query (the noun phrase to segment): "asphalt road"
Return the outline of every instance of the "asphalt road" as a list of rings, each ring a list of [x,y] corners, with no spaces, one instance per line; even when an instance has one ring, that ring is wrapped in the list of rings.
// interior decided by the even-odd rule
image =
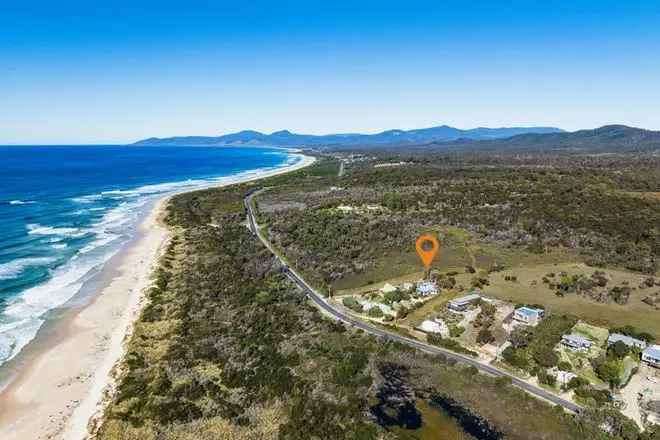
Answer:
[[[398,342],[432,354],[440,354],[464,364],[474,366],[479,370],[497,377],[506,377],[511,379],[512,384],[531,394],[544,399],[562,407],[572,412],[579,413],[583,408],[575,403],[562,398],[544,389],[526,382],[509,373],[465,355],[459,354],[443,348],[428,344],[374,327],[362,321],[356,320],[336,309],[326,302],[323,296],[312,287],[293,269],[284,262],[273,249],[269,241],[265,239],[259,230],[255,219],[251,202],[254,196],[263,191],[263,188],[248,194],[244,200],[249,228],[252,232],[274,255],[280,261],[288,277],[303,290],[310,299],[320,308],[328,314],[340,321],[369,333],[385,339]]]

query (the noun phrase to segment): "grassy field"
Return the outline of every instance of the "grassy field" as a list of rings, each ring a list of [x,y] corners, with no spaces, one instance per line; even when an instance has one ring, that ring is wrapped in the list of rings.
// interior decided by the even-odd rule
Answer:
[[[554,313],[572,314],[594,325],[607,327],[631,325],[660,337],[660,313],[642,302],[641,299],[647,294],[648,290],[633,290],[628,304],[624,305],[613,303],[599,303],[590,299],[574,294],[567,294],[563,297],[556,296],[554,292],[541,282],[542,277],[549,272],[565,271],[571,274],[577,273],[589,274],[596,270],[582,263],[562,263],[558,264],[545,264],[534,266],[524,266],[490,275],[490,285],[486,290],[488,295],[516,303],[537,303],[542,304],[550,311]],[[611,277],[611,285],[620,284],[624,281],[628,281],[631,286],[637,286],[645,276],[624,271],[608,269],[604,271]],[[515,282],[505,281],[505,275],[515,275],[519,281]],[[532,281],[538,282],[535,286],[531,285]]]
[[[613,303],[602,303],[574,294],[567,294],[560,298],[541,280],[548,272],[591,275],[597,269],[580,262],[575,253],[561,249],[545,254],[535,254],[518,249],[498,248],[492,245],[476,242],[470,233],[459,228],[451,227],[437,231],[442,238],[440,255],[434,263],[433,268],[444,272],[451,271],[460,272],[456,277],[459,286],[468,289],[475,275],[487,276],[491,285],[484,287],[487,295],[514,303],[542,304],[553,313],[572,314],[596,326],[611,327],[633,325],[660,338],[660,311],[653,309],[641,301],[653,289],[633,289],[628,303],[624,305]],[[399,252],[393,251],[385,253],[375,266],[360,274],[353,274],[339,280],[334,284],[339,294],[356,294],[377,289],[387,282],[394,284],[409,281],[416,281],[421,278],[420,261],[414,249]],[[632,288],[637,286],[648,276],[623,270],[604,269],[609,279],[608,287],[628,283]],[[417,319],[432,310],[433,301],[414,313]],[[505,270],[488,274],[488,270],[495,264],[503,265]],[[474,274],[466,273],[465,268],[469,264],[478,271]],[[505,276],[517,276],[517,282],[505,281]]]
[[[408,279],[412,277],[419,281],[423,270],[423,265],[415,249],[415,243],[411,243],[409,249],[385,251],[374,266],[367,269],[361,273],[351,274],[335,282],[332,286],[337,290],[345,290],[358,289],[372,284],[381,283],[395,279]],[[439,254],[431,265],[431,269],[445,272],[454,270],[462,272],[466,266],[473,263],[471,255],[465,244],[457,240],[452,239],[448,240],[441,240],[441,246]]]

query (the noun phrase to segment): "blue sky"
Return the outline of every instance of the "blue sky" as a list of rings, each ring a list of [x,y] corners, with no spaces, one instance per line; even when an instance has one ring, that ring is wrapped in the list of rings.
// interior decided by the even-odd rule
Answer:
[[[283,129],[306,133],[373,132],[391,128],[416,128],[445,124],[466,128],[481,126],[552,125],[571,130],[616,122],[660,130],[660,4],[656,1],[439,1],[229,1],[76,1],[2,0],[0,7],[0,143],[124,143],[152,136],[219,134],[248,128],[267,132]]]

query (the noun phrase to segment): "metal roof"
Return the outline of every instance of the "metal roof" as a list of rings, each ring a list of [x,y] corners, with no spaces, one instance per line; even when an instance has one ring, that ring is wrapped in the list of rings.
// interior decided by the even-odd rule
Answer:
[[[474,293],[475,294],[470,294],[450,301],[451,303],[456,304],[464,304],[478,299],[481,298],[481,295]]]
[[[538,309],[534,309],[526,307],[521,307],[515,310],[517,312],[529,317],[540,314],[540,312]]]
[[[564,335],[563,334],[562,339],[568,340],[581,344],[592,344],[592,341],[584,336],[579,334],[570,334],[568,335]]]
[[[656,359],[660,359],[660,345],[651,345],[646,348],[643,352],[645,355],[650,356]]]
[[[623,334],[614,333],[609,335],[608,340],[608,344],[613,344],[619,341],[624,343],[629,346],[639,346],[646,347],[646,342]]]

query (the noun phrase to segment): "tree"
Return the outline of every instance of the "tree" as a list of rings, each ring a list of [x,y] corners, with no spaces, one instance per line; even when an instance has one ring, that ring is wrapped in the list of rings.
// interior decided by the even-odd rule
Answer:
[[[533,331],[529,327],[523,326],[517,326],[511,333],[509,339],[514,348],[518,349],[526,347],[530,344],[533,339]]]
[[[569,362],[565,361],[560,361],[557,366],[558,369],[564,371],[570,371],[572,370],[572,366]]]
[[[368,312],[368,316],[376,318],[382,317],[383,316],[383,312],[382,311],[379,307],[375,306],[371,308],[370,308]]]
[[[588,380],[585,379],[581,377],[574,377],[568,382],[567,387],[569,389],[575,389],[589,384]]]
[[[538,376],[539,383],[548,385],[553,386],[556,384],[556,377],[549,374],[546,371],[543,370],[539,371],[537,378]]]
[[[527,359],[522,351],[518,351],[512,346],[508,346],[502,353],[503,358],[508,364],[521,369],[526,369],[529,367],[529,363]]]
[[[486,344],[491,342],[495,340],[495,339],[490,329],[486,328],[482,328],[479,332],[476,339],[477,343],[482,344]]]
[[[626,357],[630,351],[630,349],[625,343],[621,341],[616,341],[610,348],[610,352],[618,359],[622,359]]]
[[[533,356],[534,360],[541,366],[546,368],[550,368],[557,365],[558,360],[558,356],[551,348],[539,347],[534,351]]]
[[[612,387],[616,387],[620,385],[620,364],[618,360],[608,360],[603,358],[599,358],[594,361],[594,369],[599,378],[608,383]]]

